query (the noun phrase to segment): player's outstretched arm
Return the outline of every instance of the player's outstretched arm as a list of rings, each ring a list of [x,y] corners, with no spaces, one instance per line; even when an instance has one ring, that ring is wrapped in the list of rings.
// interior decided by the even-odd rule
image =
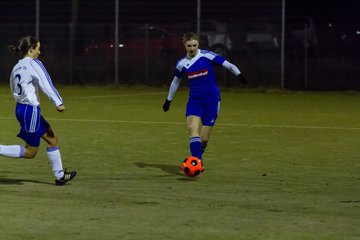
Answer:
[[[46,70],[45,66],[44,66],[40,60],[34,59],[30,63],[34,70],[34,74],[37,77],[40,88],[44,94],[48,96],[53,102],[55,106],[59,106],[63,104],[63,101],[61,97],[53,84],[51,79],[50,76]]]
[[[169,110],[170,106],[171,103],[174,95],[178,88],[180,84],[181,79],[175,76],[174,77],[170,86],[168,96],[165,101],[162,107],[164,112],[167,112]]]
[[[247,83],[247,79],[243,73],[242,74],[236,65],[235,67],[235,65],[231,63],[226,60],[225,60],[222,65],[222,66],[230,71],[235,75],[237,76],[240,81],[240,83],[245,84]]]

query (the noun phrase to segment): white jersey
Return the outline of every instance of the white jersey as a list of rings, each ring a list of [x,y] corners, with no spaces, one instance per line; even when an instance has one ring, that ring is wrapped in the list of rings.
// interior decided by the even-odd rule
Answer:
[[[39,98],[39,88],[52,100],[56,107],[57,107],[63,104],[63,101],[58,92],[52,83],[51,79],[43,64],[39,60],[30,58],[31,57],[26,57],[18,61],[18,62],[14,67],[11,74],[10,79],[10,87],[16,102],[29,105],[36,106],[40,105]]]

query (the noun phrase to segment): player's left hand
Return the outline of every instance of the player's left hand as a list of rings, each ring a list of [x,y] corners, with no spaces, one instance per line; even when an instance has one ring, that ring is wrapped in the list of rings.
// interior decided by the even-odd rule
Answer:
[[[64,105],[60,105],[56,107],[57,109],[57,111],[62,112],[65,110],[65,106]]]
[[[243,75],[245,74],[239,73],[241,74],[237,75],[238,79],[239,77],[240,83],[245,84],[247,84],[247,80],[245,76]]]

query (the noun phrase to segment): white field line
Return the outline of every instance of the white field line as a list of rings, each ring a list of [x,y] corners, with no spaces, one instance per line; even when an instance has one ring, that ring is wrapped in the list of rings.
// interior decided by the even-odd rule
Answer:
[[[302,129],[313,129],[344,130],[360,130],[360,127],[352,127],[330,126],[318,126],[296,125],[282,125],[260,124],[253,124],[231,123],[217,123],[216,126],[229,126],[249,128],[279,128]],[[155,121],[148,121],[126,120],[116,120],[94,119],[70,119],[50,118],[46,118],[47,120],[56,121],[78,122],[101,123],[117,123],[140,124],[168,124],[181,125],[185,125],[185,122],[177,122]],[[0,119],[5,120],[15,120],[15,117],[6,117],[0,116]]]

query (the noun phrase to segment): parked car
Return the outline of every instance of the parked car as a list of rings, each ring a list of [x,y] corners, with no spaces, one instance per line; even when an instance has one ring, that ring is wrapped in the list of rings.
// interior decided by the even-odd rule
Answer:
[[[242,30],[245,34],[245,40],[246,46],[262,50],[267,50],[278,49],[280,45],[280,41],[281,27],[280,23],[275,21],[270,21],[267,19],[256,19],[258,20],[249,22],[242,27]]]
[[[312,18],[304,16],[297,17],[293,16],[286,18],[286,30],[290,33],[289,37],[293,39],[295,41],[306,47],[314,48],[318,46],[318,39],[317,34],[315,30],[315,25],[312,19]]]
[[[272,19],[274,18],[260,18],[248,23],[241,27],[242,30],[245,34],[245,42],[250,46],[258,48],[256,49],[264,50],[279,49],[281,42],[281,18]],[[289,16],[285,19],[286,29],[285,31],[286,35],[286,44],[290,44],[292,46],[298,46],[315,48],[318,44],[317,34],[315,30],[315,26],[313,21],[310,17],[302,16],[297,17],[295,16]]]
[[[226,23],[217,21],[207,20],[203,20],[205,21],[201,21],[200,28],[200,41],[201,45],[200,47],[205,45],[215,52],[221,53],[226,50],[228,51],[232,49],[232,41],[228,32]],[[192,31],[193,32],[197,32],[197,21],[190,21],[192,22],[187,22],[175,25],[175,31],[179,33],[183,33]]]
[[[129,59],[142,59],[146,58],[151,59],[167,57],[183,49],[181,38],[175,34],[171,33],[162,27],[150,25],[144,25],[140,26],[132,26],[119,32],[119,56],[128,58]],[[110,40],[98,41],[93,41],[84,45],[83,50],[84,54],[88,55],[97,54],[105,55],[108,58],[113,59],[114,47],[114,39],[108,39]]]

